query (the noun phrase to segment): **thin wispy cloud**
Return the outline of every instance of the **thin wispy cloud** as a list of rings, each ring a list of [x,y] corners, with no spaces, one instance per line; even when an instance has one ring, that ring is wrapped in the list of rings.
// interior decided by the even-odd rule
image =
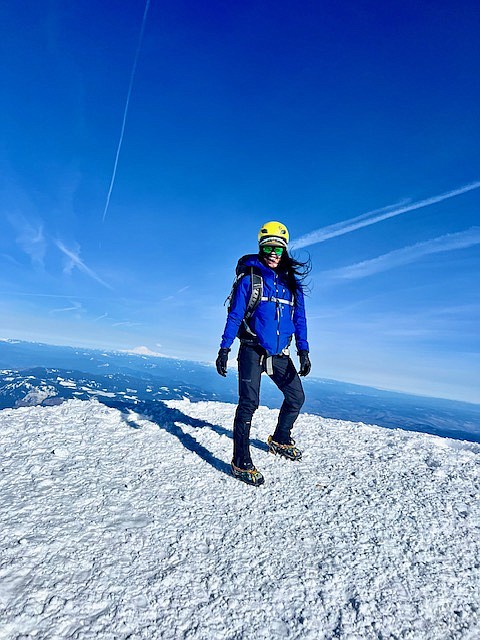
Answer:
[[[47,242],[43,230],[43,222],[32,222],[24,216],[20,214],[13,214],[8,217],[10,223],[14,228],[17,234],[16,241],[17,245],[28,255],[33,265],[43,269],[45,256],[47,248]]]
[[[142,326],[143,323],[128,321],[119,321],[121,322],[116,322],[111,325],[115,327],[124,326],[131,327],[138,326]]]
[[[77,302],[72,302],[70,306],[51,310],[50,313],[52,314],[68,312],[77,312],[83,310],[83,306],[81,303]]]
[[[318,229],[292,241],[290,245],[291,249],[298,249],[322,242],[331,238],[345,234],[356,230],[408,212],[433,205],[448,199],[462,195],[470,191],[480,188],[480,181],[477,181],[448,192],[413,203],[407,205],[406,201],[380,209],[369,212],[353,218]]]
[[[6,291],[0,291],[0,295],[7,295],[17,297],[30,297],[62,299],[71,299],[71,295],[61,294],[55,294],[38,292]],[[77,296],[81,299],[86,300],[99,300],[100,298],[93,296]],[[104,301],[104,296],[100,300]]]
[[[8,254],[2,253],[1,255],[0,253],[0,258],[1,260],[13,265],[16,267],[20,267],[22,266],[20,262],[12,256]]]
[[[179,295],[185,292],[191,288],[190,284],[185,286],[177,290],[175,294],[167,296],[161,299],[160,302],[164,303],[174,301],[172,300],[177,300]]]
[[[410,263],[414,262],[428,255],[468,248],[480,244],[480,227],[473,227],[465,231],[444,235],[430,240],[412,245],[387,253],[376,258],[357,263],[341,268],[324,272],[334,280],[354,280],[363,278]]]
[[[56,239],[55,243],[58,248],[68,259],[63,271],[69,275],[75,267],[76,268],[83,273],[102,285],[109,289],[113,288],[102,279],[89,267],[85,263],[79,256],[79,251],[76,252],[68,248],[60,241]]]

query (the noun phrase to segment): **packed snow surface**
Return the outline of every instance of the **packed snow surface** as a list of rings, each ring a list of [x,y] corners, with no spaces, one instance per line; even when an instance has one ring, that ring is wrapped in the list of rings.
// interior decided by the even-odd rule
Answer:
[[[480,446],[476,444],[305,415],[298,419],[294,436],[305,457],[295,464],[267,453],[265,441],[274,428],[278,411],[259,408],[252,427],[252,458],[267,480],[261,488],[250,487],[229,476],[233,405],[210,402],[168,401],[153,421],[133,413],[122,413],[96,401],[71,400],[61,405],[0,411],[0,513],[0,639],[76,639],[277,639],[478,639],[480,635],[480,479]]]

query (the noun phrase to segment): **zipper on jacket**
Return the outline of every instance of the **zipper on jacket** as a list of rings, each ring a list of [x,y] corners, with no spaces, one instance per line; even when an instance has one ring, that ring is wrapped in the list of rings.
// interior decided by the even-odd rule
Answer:
[[[277,328],[277,346],[276,353],[278,354],[279,350],[280,330],[280,305],[278,301],[279,300],[278,283],[278,276],[275,272],[274,280],[276,300],[276,306]]]

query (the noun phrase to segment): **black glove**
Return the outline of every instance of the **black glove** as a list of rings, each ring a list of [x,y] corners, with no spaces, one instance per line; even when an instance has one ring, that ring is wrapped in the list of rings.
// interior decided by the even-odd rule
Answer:
[[[307,376],[310,372],[311,368],[311,364],[308,351],[304,350],[298,352],[300,363],[299,376]]]
[[[216,368],[219,375],[226,377],[227,373],[227,368],[228,356],[230,349],[224,348],[220,348],[218,354],[216,361]]]

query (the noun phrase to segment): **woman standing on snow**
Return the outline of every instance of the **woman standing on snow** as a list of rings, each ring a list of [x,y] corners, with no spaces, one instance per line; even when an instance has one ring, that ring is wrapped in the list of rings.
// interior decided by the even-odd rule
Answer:
[[[259,253],[242,257],[237,267],[238,278],[234,288],[228,315],[216,363],[217,372],[226,377],[229,350],[235,338],[239,337],[241,344],[238,355],[239,387],[239,401],[235,415],[233,435],[234,447],[231,469],[234,476],[247,483],[257,486],[263,484],[264,478],[252,463],[249,447],[249,439],[252,417],[259,405],[261,373],[265,371],[284,395],[284,399],[274,434],[268,438],[269,451],[293,460],[300,460],[302,455],[291,438],[291,430],[305,399],[299,376],[306,376],[311,370],[304,303],[303,280],[310,270],[309,263],[298,262],[288,255],[289,232],[280,222],[272,221],[263,225],[258,235]],[[299,375],[290,357],[288,348],[294,334],[300,362]],[[254,303],[255,295],[259,299]]]

